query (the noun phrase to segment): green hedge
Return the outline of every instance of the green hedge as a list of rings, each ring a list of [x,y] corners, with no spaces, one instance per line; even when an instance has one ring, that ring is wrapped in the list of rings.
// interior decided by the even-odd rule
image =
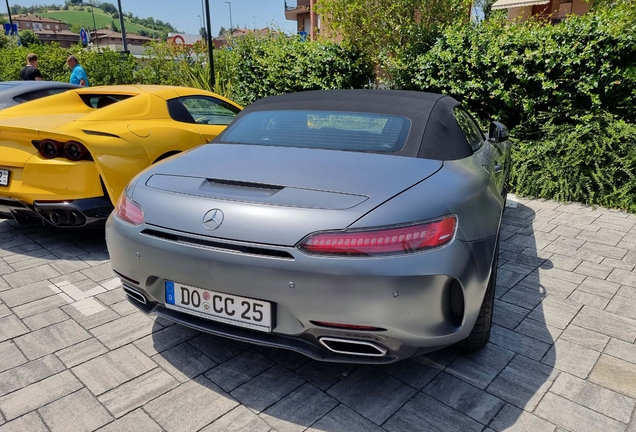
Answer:
[[[574,16],[557,25],[547,25],[541,22],[509,23],[501,16],[479,24],[450,26],[429,43],[395,58],[390,72],[393,78],[393,85],[398,88],[447,93],[459,100],[486,126],[489,120],[498,120],[509,126],[514,142],[511,190],[523,195],[613,207],[636,212],[636,124],[636,9],[630,3],[616,0],[612,8],[602,8],[580,17]]]
[[[257,39],[248,37],[237,40],[232,50],[225,50],[225,54],[233,59],[227,63],[233,67],[227,72],[232,74],[232,86],[235,98],[245,105],[265,96],[308,90],[353,88],[368,87],[373,77],[373,67],[356,51],[331,42],[305,42],[297,38],[286,38],[273,36],[265,39]]]
[[[27,53],[33,52],[38,55],[40,68],[45,80],[69,81],[70,73],[65,61],[68,54],[75,54],[87,73],[91,86],[121,84],[150,84],[183,85],[215,91],[245,105],[265,96],[306,90],[323,89],[359,88],[369,85],[373,78],[373,67],[356,51],[331,42],[305,42],[296,37],[271,36],[256,38],[249,36],[235,39],[231,49],[214,50],[214,58],[217,86],[210,90],[206,47],[200,44],[190,47],[154,43],[149,46],[145,56],[138,62],[131,56],[107,49],[96,51],[85,51],[77,46],[67,50],[55,45],[36,45],[28,47],[13,47],[0,49],[0,63],[4,66],[0,71],[0,80],[19,80],[19,70],[25,65]]]
[[[4,65],[0,70],[0,81],[19,80],[19,71],[26,63],[26,57],[30,52],[38,55],[38,66],[45,80],[68,82],[70,77],[70,70],[66,64],[67,55],[74,54],[82,66],[86,69],[91,86],[133,83],[137,82],[135,75],[139,65],[132,56],[128,55],[123,56],[118,52],[107,49],[96,51],[84,51],[77,46],[70,50],[61,48],[56,44],[50,45],[32,45],[28,47],[16,47],[0,49],[0,64]]]
[[[556,124],[570,121],[568,119],[594,112],[606,111],[630,121],[636,121],[636,10],[627,4],[578,17],[573,16],[556,26],[532,21],[523,23],[508,23],[501,17],[469,26],[459,25],[447,28],[437,39],[417,51],[407,53],[396,60],[392,73],[395,87],[446,93],[458,99],[482,120],[496,119],[521,133],[531,133],[549,120]]]
[[[542,139],[515,142],[513,149],[513,162],[511,176],[511,182],[516,192],[524,195],[563,201],[575,201],[593,205],[618,208],[636,213],[636,125],[628,123],[609,114],[589,115],[572,120],[570,124],[562,125],[546,124],[541,129]]]
[[[330,42],[322,41],[307,42],[295,37],[285,37],[274,35],[256,38],[249,36],[234,39],[231,49],[214,50],[214,57],[217,86],[214,90],[244,105],[266,96],[308,90],[354,88],[367,87],[373,78],[373,68],[358,51]],[[200,88],[209,89],[209,70],[205,63],[207,51],[202,45],[187,48],[162,44],[152,44],[144,60],[145,65],[139,73],[141,82],[151,82],[162,84],[186,85]]]

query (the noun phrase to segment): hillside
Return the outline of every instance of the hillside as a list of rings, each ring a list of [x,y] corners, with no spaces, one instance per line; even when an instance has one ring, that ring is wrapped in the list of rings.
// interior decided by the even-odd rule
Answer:
[[[92,13],[87,11],[72,10],[62,11],[51,11],[44,13],[37,13],[37,15],[62,21],[72,26],[76,24],[84,28],[89,29],[93,29],[93,17]],[[115,19],[111,15],[104,13],[101,9],[95,8],[94,17],[95,15],[95,24],[97,28],[108,28],[113,21],[119,30],[120,24],[119,19]],[[139,33],[142,29],[152,35],[153,30],[143,26],[130,22],[126,16],[125,21],[126,32]],[[154,30],[157,36],[162,32]]]

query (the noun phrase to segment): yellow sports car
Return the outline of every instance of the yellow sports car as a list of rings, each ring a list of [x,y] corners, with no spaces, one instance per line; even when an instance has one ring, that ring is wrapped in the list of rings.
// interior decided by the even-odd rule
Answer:
[[[107,218],[127,184],[138,172],[152,164],[173,155],[209,142],[219,134],[241,109],[239,105],[216,94],[192,88],[161,86],[103,86],[77,89],[3,110],[0,114],[0,218],[14,218],[18,223],[46,222],[59,227],[81,227],[102,222]]]

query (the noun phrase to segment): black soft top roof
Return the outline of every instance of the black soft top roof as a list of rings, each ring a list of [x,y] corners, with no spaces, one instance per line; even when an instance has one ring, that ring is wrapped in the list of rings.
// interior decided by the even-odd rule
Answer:
[[[306,110],[364,112],[408,117],[411,121],[411,128],[405,145],[400,151],[393,153],[398,155],[438,160],[457,160],[473,154],[465,136],[455,118],[453,110],[460,103],[448,96],[425,92],[390,90],[370,90],[327,90],[293,93],[263,98],[248,106],[236,117],[235,121],[251,112],[275,110]]]

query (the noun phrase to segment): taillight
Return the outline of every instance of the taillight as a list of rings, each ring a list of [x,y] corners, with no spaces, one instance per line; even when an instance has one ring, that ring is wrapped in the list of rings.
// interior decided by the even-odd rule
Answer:
[[[70,141],[64,144],[64,156],[68,159],[72,161],[78,161],[83,159],[87,155],[88,151],[85,146],[80,143],[72,141]]]
[[[412,225],[392,228],[380,228],[369,230],[365,230],[317,233],[309,236],[299,243],[298,248],[308,253],[315,254],[357,256],[367,256],[405,254],[419,252],[439,247],[449,243],[453,239],[456,226],[456,216],[449,216],[440,219]]]
[[[144,223],[145,219],[143,209],[136,203],[126,196],[126,194],[122,194],[119,199],[116,205],[115,210],[115,215],[121,220],[126,223],[130,224],[134,226],[138,226]]]
[[[40,144],[39,151],[43,158],[48,159],[52,159],[58,157],[60,150],[59,143],[51,140],[43,140]]]
[[[37,148],[41,156],[46,159],[52,159],[60,157],[64,157],[72,161],[88,160],[92,160],[90,153],[84,145],[75,141],[69,141],[65,143],[61,143],[50,139],[46,139],[41,141],[36,140],[32,141],[33,145]]]

